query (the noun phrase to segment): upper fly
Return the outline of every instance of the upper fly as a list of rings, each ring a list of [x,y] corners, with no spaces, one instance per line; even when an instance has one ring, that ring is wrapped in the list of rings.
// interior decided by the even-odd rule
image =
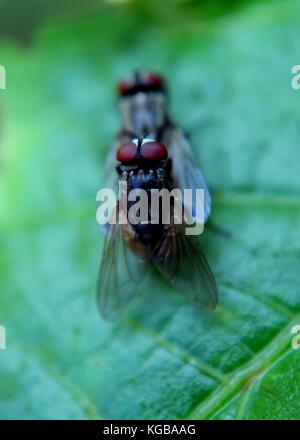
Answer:
[[[120,82],[117,88],[119,94],[120,100],[119,99],[123,128],[139,137],[147,136],[150,134],[157,133],[159,129],[165,125],[168,119],[167,112],[165,81],[160,75],[148,72],[136,72],[135,74]]]

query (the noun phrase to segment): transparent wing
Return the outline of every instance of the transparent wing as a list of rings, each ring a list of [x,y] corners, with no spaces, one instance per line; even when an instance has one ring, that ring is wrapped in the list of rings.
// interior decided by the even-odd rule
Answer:
[[[186,295],[191,302],[204,305],[214,309],[217,304],[217,286],[212,272],[200,246],[199,239],[195,236],[185,235],[183,225],[171,225],[167,227],[160,241],[152,251],[152,261],[165,278],[169,280],[174,287]]]
[[[130,225],[123,225],[115,224],[110,226],[106,238],[97,287],[97,300],[101,314],[105,319],[112,320],[121,315],[132,300],[137,292],[138,288],[146,273],[148,267],[147,260],[148,262],[147,250],[144,245],[134,240],[134,234]]]
[[[165,131],[162,137],[162,141],[168,146],[169,156],[172,160],[172,176],[174,181],[174,185],[180,189],[204,189],[204,222],[206,222],[210,216],[212,204],[211,197],[209,190],[202,172],[197,163],[196,158],[192,150],[188,139],[182,131],[173,126],[169,126]],[[187,209],[189,214],[195,216],[196,212],[195,207],[195,198],[193,197],[192,203],[185,202],[185,209]],[[198,222],[202,223],[201,217]]]

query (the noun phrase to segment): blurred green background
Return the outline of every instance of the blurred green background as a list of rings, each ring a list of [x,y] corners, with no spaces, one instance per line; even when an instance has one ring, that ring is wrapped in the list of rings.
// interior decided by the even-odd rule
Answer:
[[[293,325],[300,323],[299,268],[300,245],[299,108],[300,92],[291,88],[291,68],[300,61],[299,41],[300,1],[122,1],[2,1],[0,5],[0,65],[6,66],[7,90],[0,90],[1,129],[0,148],[0,324],[6,327],[7,350],[0,350],[0,418],[45,419],[115,418],[160,419],[300,419],[299,370],[299,352],[291,348]],[[192,133],[191,141],[213,193],[213,223],[231,232],[226,238],[207,226],[201,241],[215,274],[219,288],[220,304],[213,314],[196,310],[155,273],[150,275],[140,290],[137,300],[123,319],[113,325],[102,321],[96,308],[95,286],[104,240],[96,223],[96,193],[102,182],[103,165],[109,146],[120,124],[116,103],[115,82],[134,69],[143,67],[165,74],[169,84],[171,114],[182,127]]]

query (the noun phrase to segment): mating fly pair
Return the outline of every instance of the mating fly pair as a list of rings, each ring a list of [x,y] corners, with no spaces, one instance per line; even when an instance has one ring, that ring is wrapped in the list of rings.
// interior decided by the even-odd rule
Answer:
[[[211,213],[211,197],[202,173],[197,164],[189,143],[184,133],[171,121],[167,109],[165,82],[159,75],[149,72],[139,72],[119,83],[118,88],[120,107],[123,127],[117,136],[115,144],[108,155],[106,167],[106,186],[116,190],[119,180],[126,181],[128,192],[134,189],[143,189],[150,195],[152,191],[164,189],[204,189],[204,223]],[[147,222],[120,224],[109,224],[98,282],[97,294],[100,311],[104,317],[110,319],[115,317],[124,310],[136,293],[151,263],[178,290],[187,295],[192,302],[215,308],[217,301],[217,287],[212,273],[198,241],[197,237],[185,234],[184,225],[174,222],[174,209],[171,208],[169,224]],[[183,202],[185,210],[192,216],[194,215],[193,201]],[[123,205],[119,202],[116,206],[117,218],[128,213],[120,212]]]

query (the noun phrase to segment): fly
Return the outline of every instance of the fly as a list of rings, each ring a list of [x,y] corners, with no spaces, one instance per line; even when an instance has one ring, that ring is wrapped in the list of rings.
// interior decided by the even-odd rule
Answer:
[[[172,122],[167,111],[166,88],[164,79],[159,75],[149,72],[139,72],[119,83],[118,87],[119,101],[123,127],[117,136],[115,143],[108,156],[106,167],[106,181],[108,187],[115,189],[119,181],[126,181],[128,192],[133,189],[143,189],[148,194],[156,190],[177,188],[182,189],[204,189],[204,223],[208,219],[211,212],[211,197],[202,172],[198,166],[188,140],[183,131]],[[106,319],[111,319],[123,312],[138,291],[139,286],[146,274],[150,264],[154,265],[163,276],[178,290],[183,292],[193,303],[215,308],[217,304],[217,286],[213,275],[197,238],[184,233],[184,225],[177,224],[174,220],[174,205],[172,206],[169,224],[158,223],[146,222],[122,224],[118,222],[109,226],[107,233],[97,287],[97,297],[101,313]],[[192,217],[194,213],[193,201],[184,201],[184,208]],[[115,208],[119,216],[128,212],[122,212],[123,206],[119,201]]]

